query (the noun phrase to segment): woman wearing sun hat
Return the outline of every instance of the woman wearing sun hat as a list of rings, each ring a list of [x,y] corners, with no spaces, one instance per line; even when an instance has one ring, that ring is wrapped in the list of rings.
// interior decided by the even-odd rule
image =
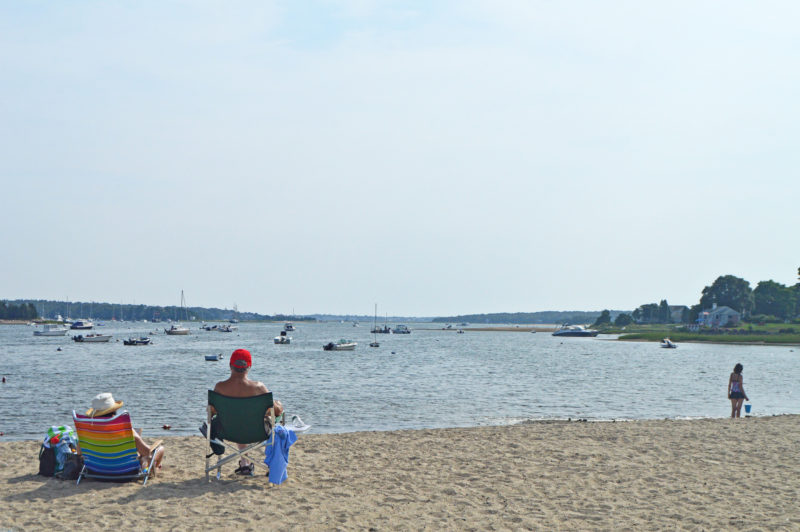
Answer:
[[[91,406],[86,412],[87,416],[95,418],[108,418],[113,416],[118,409],[122,407],[124,403],[121,401],[116,401],[111,393],[105,392],[97,395],[92,399]],[[149,464],[151,458],[152,449],[142,439],[139,433],[133,429],[133,435],[139,458],[143,468]],[[164,453],[164,448],[161,444],[155,454],[154,467],[160,471]],[[154,475],[155,471],[150,474]]]

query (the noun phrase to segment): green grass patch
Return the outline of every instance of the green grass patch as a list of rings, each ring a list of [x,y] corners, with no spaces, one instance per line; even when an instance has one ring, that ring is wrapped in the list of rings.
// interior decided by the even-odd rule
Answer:
[[[776,344],[800,344],[800,334],[793,334],[763,333],[755,332],[747,334],[713,333],[703,333],[681,332],[673,331],[645,332],[636,332],[620,335],[619,340],[632,340],[660,342],[663,338],[668,337],[674,342],[701,342],[724,343],[753,343]]]

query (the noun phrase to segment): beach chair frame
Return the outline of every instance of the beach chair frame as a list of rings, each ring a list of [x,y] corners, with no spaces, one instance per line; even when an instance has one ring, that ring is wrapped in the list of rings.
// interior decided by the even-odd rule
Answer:
[[[162,446],[160,440],[152,446],[152,456],[146,470],[142,470],[135,443],[130,415],[127,411],[122,411],[109,418],[95,418],[78,414],[73,410],[73,418],[84,463],[76,482],[78,486],[83,478],[113,481],[142,479],[145,487],[153,467],[157,450]]]
[[[232,461],[245,457],[248,453],[274,444],[274,435],[275,419],[272,393],[267,393],[252,397],[240,398],[225,396],[208,389],[206,444],[205,450],[209,449],[212,442],[223,445],[233,453],[212,463],[211,458],[214,454],[205,454],[205,470],[206,480],[210,481],[210,472],[216,468],[216,478],[220,479],[222,466]],[[212,439],[210,428],[215,411],[221,426],[223,440]],[[262,459],[250,460],[269,472]],[[251,444],[241,450],[234,444]]]

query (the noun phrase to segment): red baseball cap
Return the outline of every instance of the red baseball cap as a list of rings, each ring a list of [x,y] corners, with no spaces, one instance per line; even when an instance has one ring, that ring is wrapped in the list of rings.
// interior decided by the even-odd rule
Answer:
[[[230,366],[236,367],[241,369],[248,368],[252,367],[252,358],[250,352],[244,349],[236,349],[232,354],[230,360]]]

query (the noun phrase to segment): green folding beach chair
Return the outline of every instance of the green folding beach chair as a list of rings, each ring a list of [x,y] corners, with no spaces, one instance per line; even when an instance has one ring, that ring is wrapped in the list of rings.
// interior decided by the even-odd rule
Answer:
[[[207,451],[212,443],[227,447],[232,453],[211,464],[211,455],[206,455],[206,478],[208,482],[210,470],[217,469],[216,478],[220,478],[222,465],[243,457],[249,452],[261,450],[262,459],[250,460],[267,470],[270,470],[263,462],[264,448],[274,443],[274,431],[275,421],[272,392],[246,398],[228,397],[210,390],[208,390],[207,427],[214,426],[217,438],[211,439],[212,430],[206,429]],[[250,444],[242,450],[233,444]],[[212,408],[217,412],[213,414]]]

